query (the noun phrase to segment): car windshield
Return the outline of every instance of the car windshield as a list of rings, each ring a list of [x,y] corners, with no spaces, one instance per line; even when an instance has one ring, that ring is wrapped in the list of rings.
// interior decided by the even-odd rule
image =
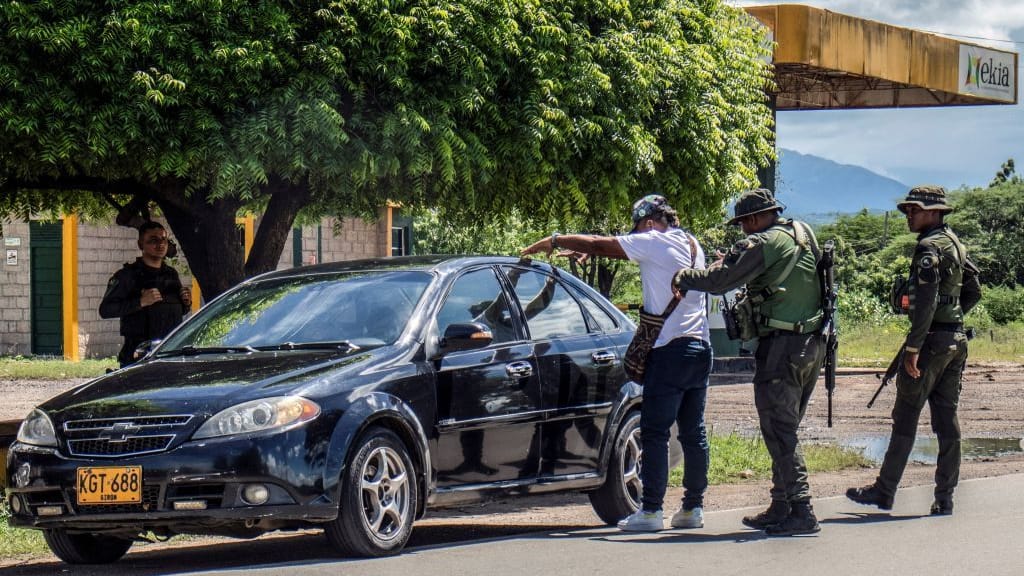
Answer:
[[[433,277],[428,273],[419,271],[385,271],[311,275],[267,280],[247,285],[216,301],[183,326],[160,347],[156,355],[195,354],[204,352],[249,352],[262,349],[278,349],[282,350],[338,347],[359,348],[391,344],[397,340],[408,323],[413,309]]]

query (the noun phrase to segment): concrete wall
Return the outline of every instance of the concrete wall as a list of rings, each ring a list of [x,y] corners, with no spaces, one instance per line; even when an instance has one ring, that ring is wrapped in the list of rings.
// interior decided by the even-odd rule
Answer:
[[[6,355],[29,354],[31,350],[30,284],[31,280],[29,225],[25,222],[4,222],[3,233],[5,241],[4,262],[0,264],[0,331],[0,354]],[[9,249],[16,252],[16,264],[8,264],[6,256]],[[12,242],[19,242],[21,245],[5,245]]]

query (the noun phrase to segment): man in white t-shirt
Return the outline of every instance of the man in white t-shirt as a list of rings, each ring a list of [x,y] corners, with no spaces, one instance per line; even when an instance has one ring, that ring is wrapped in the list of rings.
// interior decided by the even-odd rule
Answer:
[[[704,414],[712,357],[704,293],[689,291],[668,317],[652,350],[646,367],[641,418],[641,438],[644,456],[641,478],[643,489],[641,509],[619,522],[619,529],[630,531],[654,531],[664,529],[663,501],[668,479],[668,443],[673,422],[677,423],[684,456],[684,496],[681,509],[671,518],[672,528],[698,528],[703,526],[703,497],[708,484],[709,451]],[[636,261],[640,269],[644,307],[648,313],[662,314],[674,298],[672,283],[675,273],[682,268],[705,269],[705,256],[694,236],[679,228],[678,214],[661,195],[648,195],[634,203],[632,212],[633,228],[629,235],[613,236],[553,234],[524,249],[522,255],[560,250],[559,255],[585,254]]]

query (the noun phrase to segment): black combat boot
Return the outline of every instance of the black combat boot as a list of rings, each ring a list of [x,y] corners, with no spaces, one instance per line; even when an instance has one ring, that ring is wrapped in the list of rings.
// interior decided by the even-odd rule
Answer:
[[[952,499],[936,499],[933,503],[930,510],[930,515],[953,515],[953,503]]]
[[[759,530],[763,530],[768,527],[780,523],[789,516],[790,510],[789,502],[773,500],[768,509],[754,516],[749,516],[743,517],[742,523],[747,526]]]
[[[791,506],[791,511],[787,518],[780,523],[770,526],[765,529],[765,533],[769,536],[787,536],[807,534],[812,534],[820,531],[820,527],[814,514],[810,502],[794,502]]]
[[[873,505],[882,510],[891,510],[893,506],[893,496],[883,494],[876,484],[873,484],[858,488],[851,488],[847,490],[846,495],[849,499],[859,504],[866,505]]]

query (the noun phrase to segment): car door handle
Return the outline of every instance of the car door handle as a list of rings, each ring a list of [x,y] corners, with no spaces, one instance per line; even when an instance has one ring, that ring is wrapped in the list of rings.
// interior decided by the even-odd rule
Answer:
[[[533,367],[529,362],[521,361],[519,362],[514,362],[506,364],[505,368],[508,376],[516,378],[522,378],[531,376],[533,373]]]
[[[610,364],[615,361],[616,357],[614,353],[607,351],[602,350],[593,352],[591,357],[594,363],[600,365]]]

